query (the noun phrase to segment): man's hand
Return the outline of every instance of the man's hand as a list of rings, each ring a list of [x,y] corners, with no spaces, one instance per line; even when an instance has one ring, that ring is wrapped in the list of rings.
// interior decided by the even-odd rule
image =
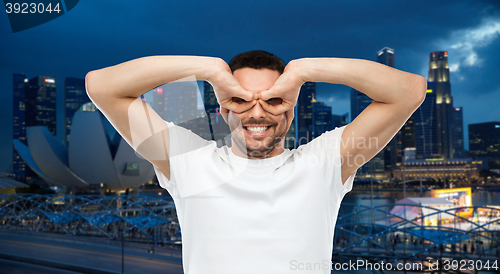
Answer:
[[[301,86],[306,82],[301,74],[299,59],[289,62],[285,68],[284,72],[276,81],[270,89],[260,92],[258,99],[264,110],[275,115],[276,115],[286,112],[292,111],[297,102]]]
[[[245,90],[241,86],[232,74],[229,65],[225,61],[221,60],[218,65],[218,69],[216,71],[207,81],[213,86],[216,96],[221,108],[221,113],[226,113],[230,110],[237,113],[245,112],[251,108],[256,104],[258,98],[250,92]]]

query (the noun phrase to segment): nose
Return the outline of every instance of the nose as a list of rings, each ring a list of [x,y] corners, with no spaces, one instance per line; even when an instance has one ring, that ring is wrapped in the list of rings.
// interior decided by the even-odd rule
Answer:
[[[258,100],[257,102],[249,111],[249,113],[250,117],[258,120],[259,119],[263,119],[267,117],[267,113],[262,107]]]

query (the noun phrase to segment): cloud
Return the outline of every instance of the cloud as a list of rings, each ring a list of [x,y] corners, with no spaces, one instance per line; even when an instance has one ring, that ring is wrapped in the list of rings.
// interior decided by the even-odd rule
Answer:
[[[500,18],[488,18],[483,20],[479,26],[472,28],[463,29],[452,32],[448,39],[439,41],[438,44],[440,48],[449,49],[449,55],[453,56],[454,61],[450,63],[449,67],[451,72],[459,72],[462,67],[481,67],[484,62],[484,58],[478,54],[478,49],[488,46],[500,36]]]

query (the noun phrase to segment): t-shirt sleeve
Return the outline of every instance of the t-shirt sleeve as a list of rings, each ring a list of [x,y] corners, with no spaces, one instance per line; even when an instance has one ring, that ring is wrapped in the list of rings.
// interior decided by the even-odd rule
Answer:
[[[344,126],[335,128],[336,129],[324,133],[307,144],[303,148],[305,152],[313,157],[318,159],[318,164],[323,168],[329,189],[337,198],[342,199],[348,192],[352,190],[354,178],[357,172],[356,171],[348,178],[344,184],[342,184],[342,177],[341,170],[342,164],[345,159],[342,159],[340,152],[340,148],[342,144],[341,138],[343,132],[347,125]]]
[[[205,181],[201,174],[217,173],[217,166],[221,160],[215,156],[215,152],[217,145],[215,141],[204,139],[191,131],[167,121],[169,132],[169,143],[170,149],[169,153],[170,171],[170,180],[159,170],[155,167],[154,169],[158,178],[160,186],[166,189],[172,197],[176,196],[182,198],[200,193],[213,187],[221,182],[228,181],[223,178],[212,183]]]

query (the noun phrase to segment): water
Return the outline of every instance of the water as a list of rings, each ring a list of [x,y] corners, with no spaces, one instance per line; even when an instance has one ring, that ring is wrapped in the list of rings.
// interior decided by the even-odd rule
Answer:
[[[374,196],[378,196],[378,199],[373,199],[373,206],[392,205],[386,207],[380,207],[380,210],[389,212],[393,208],[392,204],[399,200],[404,199],[404,191],[374,191]],[[500,191],[493,191],[475,190],[472,194],[472,206],[500,205]],[[371,207],[370,190],[364,191],[353,191],[347,194],[343,199],[342,204],[346,204],[346,203],[364,206]],[[356,219],[366,222],[371,222],[371,211],[367,211],[358,215]],[[383,212],[376,212],[373,217],[374,221],[380,221],[388,216]],[[351,212],[354,210],[354,206],[343,205],[340,210],[341,213],[346,214]],[[406,191],[406,197],[420,197],[420,192],[416,191]],[[423,192],[423,197],[430,197],[430,191]],[[361,209],[363,207],[358,207],[357,210]]]
[[[472,194],[472,202],[473,206],[500,205],[500,191],[493,191],[475,190]],[[374,196],[379,196],[384,198],[380,199],[373,199],[374,206],[386,204],[393,204],[397,201],[405,198],[403,191],[374,191]],[[370,191],[353,191],[347,194],[343,199],[343,203],[350,203],[363,205],[367,206],[371,206]],[[406,191],[407,197],[420,197],[420,192],[416,191]],[[428,192],[423,192],[423,197],[430,197],[430,191],[426,191]]]

